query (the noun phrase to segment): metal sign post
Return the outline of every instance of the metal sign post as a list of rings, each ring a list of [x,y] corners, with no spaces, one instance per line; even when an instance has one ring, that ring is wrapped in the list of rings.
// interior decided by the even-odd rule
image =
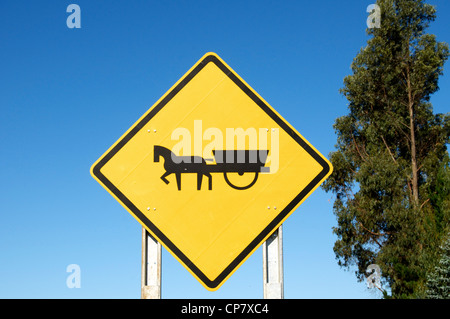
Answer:
[[[284,299],[283,266],[283,248],[282,225],[263,243],[263,291],[264,299]],[[141,299],[161,299],[161,244],[154,239],[143,227],[142,229],[142,269],[141,292]]]
[[[157,240],[153,238],[145,228],[142,228],[142,262],[141,271],[142,275],[141,282],[141,299],[161,299],[161,244]]]
[[[283,269],[283,255],[282,232],[282,225],[263,243],[263,287],[264,299],[284,299]]]

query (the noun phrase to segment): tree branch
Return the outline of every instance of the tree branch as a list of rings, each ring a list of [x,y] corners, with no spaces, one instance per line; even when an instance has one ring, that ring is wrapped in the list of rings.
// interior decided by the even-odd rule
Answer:
[[[423,202],[420,207],[421,210],[422,208],[422,207],[431,199],[429,198]]]
[[[380,134],[381,139],[382,139],[384,144],[390,155],[395,164],[398,165],[398,164],[388,146],[383,136]]]
[[[381,233],[373,232],[371,231],[367,228],[360,222],[359,221],[359,225],[365,230],[371,234],[377,236],[383,236],[391,234],[389,233],[391,232]]]
[[[355,140],[354,134],[352,134],[352,137],[354,145],[357,151],[361,158],[364,162],[368,162],[367,161],[361,153]]]

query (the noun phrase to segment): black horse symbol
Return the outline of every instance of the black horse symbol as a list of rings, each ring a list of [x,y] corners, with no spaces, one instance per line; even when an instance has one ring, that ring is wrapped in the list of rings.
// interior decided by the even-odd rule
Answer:
[[[161,155],[164,159],[164,169],[167,171],[160,177],[167,185],[170,181],[165,178],[173,173],[175,174],[177,183],[178,190],[181,190],[181,173],[197,173],[197,190],[201,190],[202,179],[204,175],[208,177],[208,189],[211,190],[212,188],[212,177],[207,167],[206,161],[202,157],[196,156],[177,156],[170,150],[164,147],[155,144],[154,149],[154,162],[159,162],[159,158]]]

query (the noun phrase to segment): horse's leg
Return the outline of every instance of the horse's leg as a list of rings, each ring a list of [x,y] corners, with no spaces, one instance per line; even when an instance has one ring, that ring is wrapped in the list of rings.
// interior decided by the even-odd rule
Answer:
[[[197,190],[200,190],[201,188],[202,181],[203,175],[203,174],[199,172],[198,174],[197,172]]]
[[[165,177],[166,177],[172,173],[166,171],[161,177],[162,180],[167,184],[169,184],[169,180],[166,179]]]
[[[212,177],[210,173],[209,173],[204,174],[208,177],[208,189],[211,190],[212,190]]]
[[[174,174],[176,175],[176,178],[178,190],[181,190],[181,173],[179,172]]]

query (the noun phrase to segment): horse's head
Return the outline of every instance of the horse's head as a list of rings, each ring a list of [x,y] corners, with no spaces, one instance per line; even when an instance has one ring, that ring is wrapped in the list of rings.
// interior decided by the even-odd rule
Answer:
[[[154,146],[154,162],[159,162],[160,152],[161,154],[160,150],[161,146],[155,145]]]
[[[170,150],[162,146],[156,145],[154,145],[154,162],[159,162],[159,157],[162,156],[165,160],[168,158],[170,158],[171,152]]]

